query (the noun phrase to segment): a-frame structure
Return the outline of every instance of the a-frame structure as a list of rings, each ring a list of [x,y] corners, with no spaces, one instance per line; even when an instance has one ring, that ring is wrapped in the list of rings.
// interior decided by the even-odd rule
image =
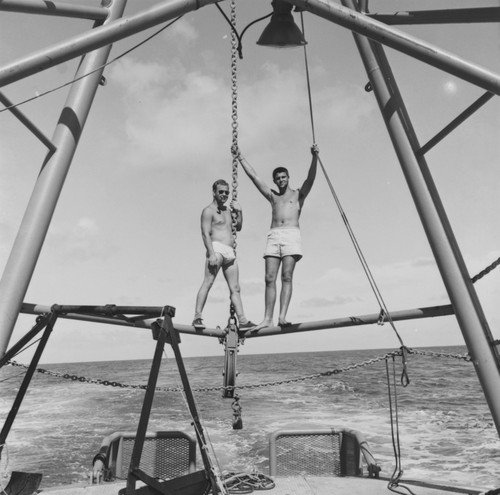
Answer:
[[[361,58],[369,79],[369,89],[373,90],[451,302],[451,306],[410,310],[391,315],[392,320],[454,313],[465,339],[497,428],[500,432],[500,396],[497,392],[500,376],[498,351],[425,159],[425,154],[477,109],[493,97],[500,95],[500,76],[456,55],[408,34],[397,26],[429,23],[438,24],[500,22],[500,7],[479,7],[472,2],[472,8],[445,10],[404,12],[371,15],[367,0],[342,0],[341,4],[331,0],[289,0],[297,7],[352,31]],[[76,148],[102,77],[103,67],[107,60],[112,43],[190,12],[214,4],[214,0],[173,0],[161,1],[153,7],[131,16],[125,14],[126,0],[103,0],[100,6],[91,7],[59,2],[40,2],[36,0],[1,0],[0,11],[87,19],[94,24],[89,31],[0,67],[0,88],[71,59],[81,56],[81,63],[52,137],[48,137],[14,105],[9,111],[45,144],[47,152],[0,283],[0,356],[6,353],[15,323],[20,312],[42,313],[41,308],[23,306],[24,298]],[[387,46],[464,80],[484,90],[485,94],[426,144],[419,143],[384,50]],[[225,353],[235,360],[239,339],[284,332],[279,327],[248,334],[231,334],[231,342]],[[341,320],[298,325],[286,331],[301,331],[342,326]],[[380,315],[369,315],[346,319],[345,324],[373,323]],[[225,339],[228,332],[208,329],[203,334]],[[230,380],[234,380],[235,364],[233,360],[227,367]],[[190,326],[177,325],[177,331],[195,332]],[[7,107],[12,102],[1,92],[0,99]],[[133,324],[151,325],[147,319]]]

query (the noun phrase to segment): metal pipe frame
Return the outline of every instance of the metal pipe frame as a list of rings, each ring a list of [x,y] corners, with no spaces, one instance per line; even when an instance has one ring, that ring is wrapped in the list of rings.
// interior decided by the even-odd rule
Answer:
[[[81,5],[76,5],[68,3],[40,0],[0,0],[0,11],[23,13],[44,15],[73,18],[78,18],[99,21],[103,21],[107,18],[108,10],[103,7],[92,7]],[[104,4],[110,4],[112,0],[104,0]]]
[[[98,71],[74,84],[52,141],[58,151],[51,156],[47,156],[23,220],[0,283],[0,356],[4,353],[12,332],[25,295],[54,210],[94,96],[102,71]],[[121,18],[126,0],[115,0],[110,5],[110,13],[104,25],[54,46],[0,68],[0,85],[5,85],[90,51],[93,51],[84,58],[77,75],[83,75],[103,66],[109,53],[111,43],[201,7],[215,2],[215,0],[169,0],[133,16]],[[289,0],[295,5],[358,33],[379,41],[407,54],[467,80],[495,94],[500,94],[500,77],[451,54],[368,17],[351,8],[339,5],[330,0]]]
[[[390,47],[456,76],[500,96],[500,76],[486,69],[467,61],[460,57],[369,17],[352,9],[337,4],[330,0],[289,0],[289,2],[305,10]],[[11,83],[86,53],[182,15],[186,13],[216,2],[215,0],[169,0],[137,14],[107,23],[105,26],[95,28],[91,32],[78,35],[65,41],[0,68],[0,87]]]
[[[353,35],[371,83],[383,117],[430,245],[455,312],[457,320],[468,348],[498,432],[500,435],[500,396],[497,391],[500,380],[499,357],[485,316],[469,275],[427,164],[423,156],[417,156],[416,152],[420,147],[391,69],[381,45],[373,42],[363,36],[353,33]],[[353,0],[341,0],[344,5],[355,8]]]
[[[359,34],[392,48],[471,83],[495,94],[500,96],[500,76],[490,71],[465,60],[458,56],[408,34],[369,17],[349,7],[336,4],[329,0],[287,0],[292,4],[348,29],[355,33]]]
[[[0,368],[6,364],[14,357],[32,340],[37,336],[39,332],[43,330],[47,325],[49,319],[53,313],[48,313],[39,316],[36,320],[36,323],[30,331],[28,332],[16,343],[0,358]]]
[[[363,326],[377,324],[382,324],[388,321],[388,318],[381,318],[381,313],[373,313],[371,314],[344,317],[320,321],[316,321],[293,324],[288,327],[284,328],[277,326],[267,327],[254,331],[251,329],[239,335],[245,338],[260,337],[274,335],[321,330]],[[441,306],[427,307],[422,308],[389,312],[391,321],[401,321],[453,315],[454,311],[452,305],[445,305]]]
[[[216,3],[216,0],[168,0],[132,16],[127,17],[110,19],[102,26],[97,27],[87,32],[77,35],[62,42],[18,60],[0,69],[0,87],[49,68],[120,40],[175,18],[209,4]]]
[[[422,155],[426,153],[441,141],[462,123],[474,113],[491,99],[494,95],[489,92],[485,93],[474,102],[451,122],[418,150],[417,154]]]
[[[98,70],[88,77],[78,81],[72,86],[56,127],[52,141],[57,150],[53,153],[49,151],[42,166],[15,240],[0,283],[0,357],[4,354],[11,336],[40,253],[58,200],[68,172],[102,75],[102,70]],[[78,67],[77,76],[85,74],[103,66],[109,55],[111,44],[86,55]],[[127,0],[114,0],[109,12],[109,22],[122,16]]]
[[[368,41],[367,37],[466,80],[494,94],[500,94],[500,80],[499,76],[443,50],[397,30],[356,11],[352,0],[344,0],[344,7],[329,0],[289,0],[294,5],[353,31],[373,87],[377,84],[376,95],[419,212],[452,299],[461,328],[472,326],[489,333],[476,295],[468,278],[467,272],[426,165],[422,158],[416,161],[415,152],[419,147],[411,125],[406,125],[401,115],[406,113],[396,86],[391,86],[384,74],[390,70],[382,51]],[[57,148],[57,153],[46,158],[22,223],[0,285],[0,345],[0,355],[3,354],[16,320],[48,228],[56,203],[101,76],[99,71],[74,85],[52,141]],[[162,3],[137,15],[120,19],[126,0],[116,0],[112,3],[106,25],[20,60],[0,69],[0,84],[5,85],[90,51],[94,52],[85,57],[78,74],[89,72],[105,63],[110,48],[108,44],[216,1],[212,0],[174,0]],[[481,347],[474,352],[474,360],[492,352]],[[500,421],[497,414],[495,420],[498,428]],[[471,319],[465,314],[471,309]]]
[[[278,326],[267,327],[256,331],[251,330],[238,332],[241,338],[249,338],[291,333],[296,333],[319,330],[333,329],[378,324],[388,321],[388,317],[381,320],[380,312],[363,315],[353,316],[294,324],[284,329]],[[65,313],[60,313],[59,318],[137,328],[151,329],[157,319],[147,320],[148,319],[131,321],[101,316],[92,316],[87,314]],[[444,305],[389,312],[392,321],[401,321],[454,315],[454,311],[452,305]],[[226,330],[218,328],[207,328],[202,331],[196,330],[193,326],[174,323],[174,327],[179,333],[212,337],[225,338],[227,334]],[[37,305],[24,303],[20,312],[24,314],[42,315],[51,311],[51,306]]]
[[[480,7],[478,8],[448,9],[425,10],[417,11],[402,11],[392,14],[382,14],[376,13],[367,15],[371,18],[389,25],[410,25],[433,24],[479,23],[500,22],[500,7]]]
[[[146,435],[158,377],[164,348],[167,338],[167,333],[164,329],[162,324],[161,330],[153,338],[157,341],[156,345],[144,398],[137,429],[133,450],[131,454],[129,471],[127,476],[126,495],[135,495],[136,482],[141,479],[140,461],[141,461],[143,447]],[[163,321],[169,320],[171,326],[171,318],[168,314]],[[172,316],[175,316],[175,310],[172,310]],[[164,308],[168,311],[168,307]]]
[[[212,491],[213,495],[219,495],[221,492],[218,485],[216,473],[209,454],[205,437],[204,429],[201,422],[199,414],[182,357],[179,346],[180,339],[172,324],[171,318],[165,317],[161,326],[161,332],[167,332],[168,338],[167,342],[171,345],[175,357],[187,404],[189,409],[199,446],[201,456],[204,466],[206,475],[212,486]]]
[[[35,372],[44,349],[47,343],[49,337],[52,331],[57,318],[57,314],[50,314],[44,321],[44,332],[33,356],[32,360],[17,394],[12,407],[5,421],[0,434],[0,456],[10,430],[19,410],[32,378]]]
[[[151,319],[124,319],[113,317],[109,317],[69,312],[59,313],[59,318],[95,323],[115,325],[133,328],[151,329],[153,324],[157,318]],[[181,333],[203,336],[214,337],[221,339],[226,336],[226,331],[222,329],[218,328],[213,329],[207,328],[203,330],[197,330],[191,325],[176,324],[174,324],[175,329]],[[53,308],[50,306],[36,304],[24,303],[21,308],[20,313],[22,314],[41,315],[50,312]]]
[[[29,130],[49,149],[49,151],[53,152],[57,149],[55,147],[48,137],[34,124],[17,108],[13,104],[4,94],[0,92],[0,102],[5,105],[12,114]]]

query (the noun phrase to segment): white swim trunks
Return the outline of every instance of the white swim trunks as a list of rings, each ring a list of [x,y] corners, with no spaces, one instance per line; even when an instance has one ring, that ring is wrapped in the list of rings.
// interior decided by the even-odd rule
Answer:
[[[212,245],[215,253],[221,255],[223,260],[222,262],[222,266],[228,265],[233,262],[236,258],[235,252],[232,247],[214,240],[212,243]]]
[[[272,256],[273,257],[283,258],[285,256],[294,256],[298,261],[303,255],[302,250],[300,229],[296,227],[285,227],[281,228],[272,228],[267,235],[267,243],[264,255],[264,257]]]

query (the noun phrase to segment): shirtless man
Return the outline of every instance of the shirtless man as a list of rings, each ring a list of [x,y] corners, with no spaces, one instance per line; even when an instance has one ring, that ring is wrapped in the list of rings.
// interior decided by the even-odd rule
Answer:
[[[290,188],[288,170],[283,167],[276,168],[273,172],[273,181],[279,191],[273,190],[263,182],[252,167],[241,155],[238,150],[233,150],[246,173],[258,189],[270,203],[272,208],[272,216],[271,229],[267,237],[267,246],[264,254],[265,264],[265,311],[264,320],[254,328],[255,330],[273,325],[273,316],[276,299],[276,282],[279,269],[281,264],[281,278],[280,309],[278,323],[282,328],[292,325],[287,321],[286,316],[291,298],[293,274],[296,263],[302,256],[299,220],[304,201],[312,187],[316,176],[318,155],[318,147],[314,144],[311,148],[312,160],[307,177],[301,188],[295,190]]]
[[[256,326],[245,317],[240,295],[239,276],[238,266],[233,245],[232,218],[234,214],[236,221],[236,230],[240,231],[242,227],[242,213],[240,205],[235,201],[231,201],[229,210],[225,204],[229,196],[229,186],[227,182],[221,179],[213,183],[213,201],[203,209],[201,217],[201,230],[202,238],[206,248],[206,258],[204,279],[197,295],[193,325],[197,329],[205,329],[201,315],[208,296],[208,294],[221,267],[229,289],[231,302],[234,306],[240,329],[246,329]]]

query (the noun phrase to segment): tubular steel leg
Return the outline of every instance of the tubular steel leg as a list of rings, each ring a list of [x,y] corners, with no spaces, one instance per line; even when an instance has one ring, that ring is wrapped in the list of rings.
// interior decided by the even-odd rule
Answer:
[[[101,70],[73,84],[55,131],[52,142],[58,151],[48,153],[42,167],[13,246],[0,283],[0,357],[5,353],[42,247],[61,191],[86,120],[102,75]],[[88,73],[105,64],[112,46],[106,46],[84,56],[76,76]],[[121,16],[127,0],[114,0],[110,8],[108,22]]]
[[[0,455],[15,418],[23,400],[39,361],[57,318],[57,314],[52,313],[46,322],[45,330],[39,343],[19,390],[12,407],[5,421],[2,429],[0,433]]]
[[[372,85],[385,122],[410,190],[456,315],[460,327],[471,356],[497,429],[500,435],[500,395],[497,386],[500,381],[499,358],[487,321],[472,283],[460,251],[426,162],[423,156],[415,156],[420,147],[382,46],[360,35],[353,33],[359,51]],[[355,8],[353,0],[342,0],[343,4],[351,9]]]
[[[25,335],[15,344],[6,352],[4,356],[0,358],[0,367],[2,367],[13,357],[29,342],[41,331],[46,327],[48,322],[51,315],[47,314],[37,317],[36,323],[30,331]]]
[[[130,463],[130,467],[127,479],[126,492],[127,495],[133,495],[135,492],[136,480],[140,477],[139,468],[143,447],[148,425],[152,404],[154,398],[156,385],[163,352],[166,340],[166,332],[162,330],[153,336],[157,341],[155,352],[152,363],[148,382],[135,440]],[[171,318],[168,315],[164,318]]]
[[[178,333],[174,328],[170,319],[165,318],[164,325],[170,336],[170,343],[175,356],[187,403],[193,420],[202,458],[204,465],[206,474],[212,486],[212,494],[217,495],[222,491],[219,487],[212,463],[207,451],[203,427],[200,420],[198,411],[181,354],[178,343]]]

